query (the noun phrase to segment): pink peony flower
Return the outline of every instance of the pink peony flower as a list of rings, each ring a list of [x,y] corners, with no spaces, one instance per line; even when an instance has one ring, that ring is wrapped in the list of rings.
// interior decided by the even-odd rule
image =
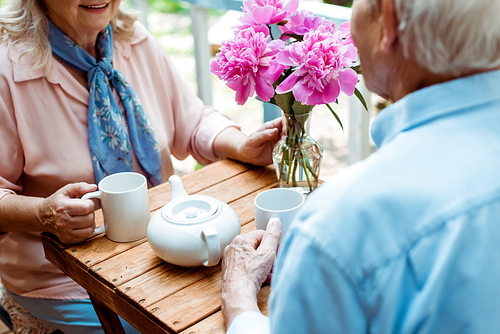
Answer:
[[[345,26],[337,32],[332,25],[321,25],[320,27],[305,34],[302,42],[293,43],[277,55],[278,62],[286,66],[294,66],[294,72],[285,79],[276,89],[276,93],[280,94],[292,91],[295,99],[306,105],[315,105],[335,102],[341,91],[351,96],[354,92],[357,78],[356,72],[350,68],[357,59],[357,53],[353,44],[348,42],[349,37]]]
[[[289,0],[287,4],[284,4],[285,0],[243,0],[243,15],[239,20],[244,25],[240,28],[244,28],[255,25],[269,25],[281,22],[284,19],[290,16],[298,7],[298,0]]]
[[[261,25],[235,31],[235,38],[230,41],[223,42],[220,51],[217,55],[215,60],[211,62],[211,72],[217,76],[221,80],[225,81],[227,86],[236,91],[236,101],[239,105],[243,105],[249,97],[256,93],[260,99],[267,102],[274,96],[274,91],[273,84],[279,77],[285,68],[285,66],[280,64],[276,61],[276,54],[285,47],[285,42],[280,40],[270,41],[269,30],[265,25]]]
[[[317,29],[320,25],[324,24],[331,25],[335,32],[335,26],[332,22],[322,17],[315,16],[312,12],[303,10],[299,10],[294,13],[287,22],[284,26],[279,27],[282,33],[281,39],[286,41],[291,37],[287,35],[298,35],[302,36],[311,30]]]
[[[340,25],[339,30],[341,33],[343,39],[343,43],[346,44],[351,44],[355,46],[355,44],[352,38],[350,28],[350,21],[346,21]]]

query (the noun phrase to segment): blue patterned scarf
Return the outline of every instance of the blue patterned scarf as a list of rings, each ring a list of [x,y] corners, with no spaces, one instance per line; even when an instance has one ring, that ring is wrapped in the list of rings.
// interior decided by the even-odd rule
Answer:
[[[155,133],[149,120],[135,92],[122,73],[112,67],[113,47],[113,40],[111,26],[109,25],[99,33],[96,44],[99,55],[98,61],[75,43],[49,20],[49,38],[53,53],[68,64],[77,69],[87,73],[89,93],[88,123],[89,133],[89,143],[93,164],[96,183],[107,175],[124,171],[133,171],[132,160],[131,143],[140,164],[152,185],[161,184],[161,157]],[[114,97],[110,84],[111,83],[118,93],[125,107],[128,124],[128,128],[117,102]]]

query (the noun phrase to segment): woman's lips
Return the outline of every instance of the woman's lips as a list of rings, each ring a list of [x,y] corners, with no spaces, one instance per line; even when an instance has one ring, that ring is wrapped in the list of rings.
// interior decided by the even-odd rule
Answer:
[[[108,7],[109,3],[107,3],[105,4],[86,5],[80,5],[80,7],[84,9],[93,13],[100,13],[106,11],[107,7]]]

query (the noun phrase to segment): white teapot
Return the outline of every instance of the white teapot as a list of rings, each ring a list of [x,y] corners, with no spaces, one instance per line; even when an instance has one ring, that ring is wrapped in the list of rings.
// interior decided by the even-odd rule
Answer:
[[[171,201],[155,213],[148,225],[147,235],[150,246],[160,258],[172,264],[186,267],[211,266],[218,264],[224,249],[241,231],[240,221],[236,213],[229,205],[211,197],[200,195],[188,195],[183,187],[181,179],[176,175],[172,175],[168,180],[171,185]]]

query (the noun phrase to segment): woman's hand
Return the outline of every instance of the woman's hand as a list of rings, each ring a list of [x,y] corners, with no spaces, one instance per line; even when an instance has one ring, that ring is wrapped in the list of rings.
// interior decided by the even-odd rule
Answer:
[[[86,193],[97,189],[96,185],[84,183],[69,184],[63,187],[47,198],[9,194],[0,199],[0,232],[12,232],[16,231],[29,232],[49,232],[55,235],[64,243],[76,243],[84,241],[91,236],[95,227],[94,218],[95,203],[91,200],[81,200],[80,197]]]
[[[225,248],[222,263],[222,310],[228,327],[236,316],[247,311],[259,311],[257,303],[257,296],[262,284],[269,278],[275,258],[282,230],[281,223],[277,221],[273,221],[268,227],[266,231],[260,230],[252,231],[243,235],[239,235]]]
[[[214,144],[214,149],[217,156],[221,158],[228,158],[260,166],[264,166],[272,163],[272,152],[275,145],[281,138],[283,129],[282,118],[278,118],[264,124],[257,130],[248,136],[245,135],[236,128],[232,127],[223,130],[217,137]]]
[[[85,240],[92,235],[95,228],[94,217],[95,203],[91,200],[82,200],[79,198],[86,193],[97,189],[96,185],[86,184],[88,183],[79,183],[69,184],[60,189],[40,203],[37,213],[37,218],[42,226],[42,230],[53,234],[57,236],[62,243],[77,243]]]
[[[243,158],[249,160],[247,161],[258,166],[264,166],[272,163],[272,152],[274,147],[281,137],[283,127],[282,123],[282,119],[281,117],[265,123],[256,131],[250,134],[242,144],[240,148],[240,153]]]

